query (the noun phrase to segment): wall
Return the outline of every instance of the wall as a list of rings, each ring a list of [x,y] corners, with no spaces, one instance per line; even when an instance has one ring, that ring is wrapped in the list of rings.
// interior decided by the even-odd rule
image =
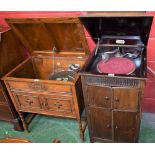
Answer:
[[[0,25],[7,26],[8,26],[4,19],[5,18],[22,18],[22,17],[26,18],[49,17],[64,17],[69,16],[67,17],[74,16],[78,16],[86,14],[86,12],[48,12],[27,12],[21,11],[23,12],[10,11],[12,12],[0,12]],[[144,99],[143,106],[143,111],[148,112],[155,112],[155,77],[152,73],[148,72],[148,79],[146,83]],[[148,60],[148,65],[151,69],[155,70],[155,17],[154,19],[148,44],[148,56],[147,54]],[[95,44],[92,40],[88,32],[85,30],[86,37],[91,51],[94,49],[95,45]],[[145,12],[148,14],[155,16],[155,12]]]
[[[154,75],[148,71],[148,80],[146,82],[145,92],[144,94],[143,111],[148,112],[155,112],[155,75]],[[154,71],[155,71],[155,12],[147,12],[147,14],[152,15],[154,16],[154,18],[152,26],[149,40],[148,45],[148,46],[147,63],[149,68],[150,68]]]

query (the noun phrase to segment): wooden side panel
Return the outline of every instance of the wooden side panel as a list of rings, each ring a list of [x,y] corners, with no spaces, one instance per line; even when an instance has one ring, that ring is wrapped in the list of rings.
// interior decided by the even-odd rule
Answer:
[[[9,107],[9,106],[3,104],[2,106],[0,103],[0,119],[5,120],[9,120],[13,119],[13,116],[10,108]]]
[[[23,48],[20,43],[15,36],[11,30],[8,31],[4,33],[2,33],[0,44],[0,78],[2,77],[12,69],[15,67],[25,59],[24,56],[24,52]]]
[[[27,61],[23,62],[21,66],[21,63],[20,66],[16,67],[14,71],[9,75],[10,77],[23,78],[36,79],[37,78],[35,73],[34,70],[33,63],[31,59],[27,59]]]

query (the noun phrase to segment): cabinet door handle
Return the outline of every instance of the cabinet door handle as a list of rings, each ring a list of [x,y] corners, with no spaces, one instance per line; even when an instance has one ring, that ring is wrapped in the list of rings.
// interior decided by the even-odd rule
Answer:
[[[115,128],[118,129],[118,126],[116,124]]]
[[[107,96],[106,95],[105,100],[109,100],[109,97]]]
[[[109,124],[107,124],[107,128],[111,128],[111,125]]]
[[[117,102],[119,102],[119,98],[116,97],[115,100]]]

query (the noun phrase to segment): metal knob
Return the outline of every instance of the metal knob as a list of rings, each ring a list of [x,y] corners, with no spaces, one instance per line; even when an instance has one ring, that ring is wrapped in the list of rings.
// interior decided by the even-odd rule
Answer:
[[[109,97],[107,96],[106,95],[105,100],[109,100]]]
[[[117,102],[119,102],[119,98],[116,97],[115,100]]]
[[[111,128],[111,125],[109,124],[107,124],[107,128]]]

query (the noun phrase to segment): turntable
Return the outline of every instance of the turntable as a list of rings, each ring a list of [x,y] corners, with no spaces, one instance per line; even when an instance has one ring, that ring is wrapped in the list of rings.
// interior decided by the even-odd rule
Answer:
[[[141,103],[143,95],[144,89],[144,80],[146,77],[146,63],[147,43],[151,26],[152,21],[152,17],[143,15],[139,16],[135,15],[130,16],[130,14],[124,15],[124,13],[120,15],[113,13],[113,15],[103,13],[102,17],[89,16],[80,18],[85,27],[92,37],[95,43],[96,43],[96,47],[92,54],[88,60],[85,64],[80,73],[81,73],[82,85],[84,96],[90,139],[91,142],[97,141],[106,142],[138,142],[139,131],[140,127]]]

